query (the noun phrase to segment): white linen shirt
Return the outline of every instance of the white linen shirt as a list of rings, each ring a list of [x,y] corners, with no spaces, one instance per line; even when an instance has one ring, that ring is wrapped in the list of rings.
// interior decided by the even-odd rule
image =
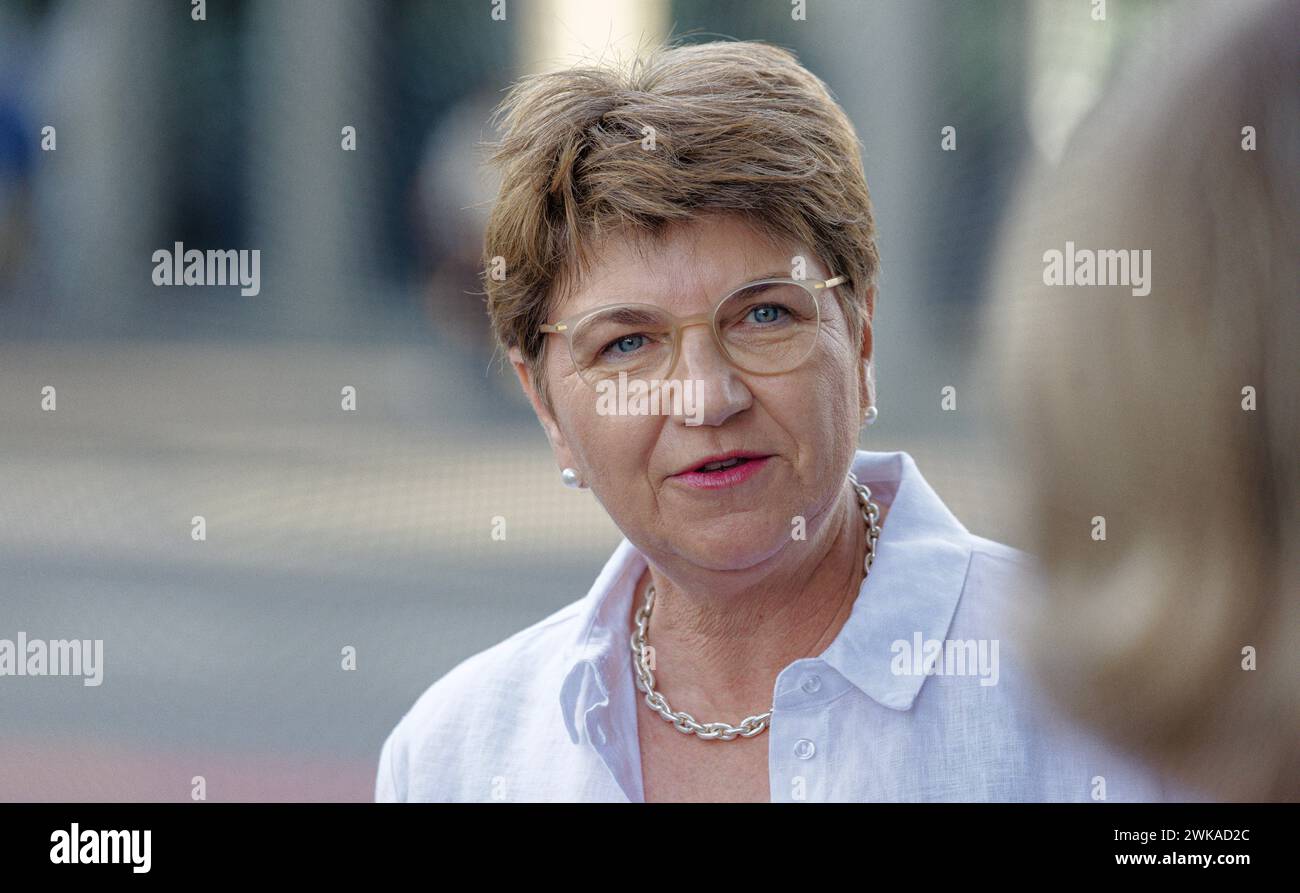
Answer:
[[[969,533],[932,490],[906,452],[857,452],[852,469],[888,510],[874,561],[844,626],[821,655],[793,661],[776,678],[767,738],[771,801],[1147,801],[1164,799],[1168,791],[1156,775],[1060,718],[1034,691],[1005,620],[1029,596],[1023,584],[1035,570],[1027,554]],[[481,801],[644,802],[637,722],[663,722],[636,688],[629,642],[631,599],[647,559],[624,537],[585,597],[459,664],[427,689],[389,734],[381,750],[375,788],[376,801]],[[985,643],[987,656],[997,655],[982,672],[953,673],[955,662],[930,663],[933,675],[896,655],[902,645],[929,640]],[[727,747],[729,742],[699,740],[699,747]]]

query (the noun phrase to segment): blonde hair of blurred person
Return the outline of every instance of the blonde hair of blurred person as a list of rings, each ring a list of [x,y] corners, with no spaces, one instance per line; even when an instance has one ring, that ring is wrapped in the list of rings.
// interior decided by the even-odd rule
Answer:
[[[1028,619],[1044,684],[1073,714],[1213,799],[1295,800],[1300,789],[1300,551],[1297,383],[1300,313],[1297,303],[1297,174],[1300,170],[1300,3],[1278,2],[1171,8],[1172,18],[1135,45],[1137,56],[1081,125],[1058,166],[1043,162],[1023,184],[1005,229],[992,279],[994,308],[985,345],[1014,419],[1026,508],[1024,544],[1044,561],[1049,595]],[[1046,286],[1046,251],[1065,251],[1067,239],[1079,249],[1150,249],[1150,293],[1130,286]],[[1182,43],[1178,28],[1195,19],[1197,31]]]

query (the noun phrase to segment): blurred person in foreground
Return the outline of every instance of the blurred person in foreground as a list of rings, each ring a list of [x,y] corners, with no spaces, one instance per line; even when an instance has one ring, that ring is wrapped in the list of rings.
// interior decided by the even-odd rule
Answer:
[[[1171,14],[1199,19],[1195,38],[1167,47],[1158,25],[1142,44],[1142,58],[1119,77],[1056,166],[1044,164],[1024,184],[993,275],[994,308],[985,343],[1017,422],[1013,440],[1024,470],[1025,539],[1048,575],[1039,609],[1022,614],[1038,668],[1057,700],[1078,717],[1176,778],[1185,790],[1229,800],[1295,800],[1300,792],[1300,422],[1298,402],[1300,192],[1300,4],[1288,1],[1192,7],[1177,3]],[[1150,250],[1148,285],[1048,286],[1048,251],[1062,251],[1068,239],[1079,249]]]
[[[525,78],[503,102],[504,132],[494,159],[504,171],[485,239],[486,290],[492,326],[543,426],[564,482],[592,493],[625,536],[586,597],[456,666],[422,695],[384,742],[376,782],[377,800],[676,801],[1095,800],[1103,776],[1108,800],[1147,800],[1162,795],[1158,779],[1038,707],[1013,648],[998,651],[1007,612],[1015,612],[1026,555],[971,533],[949,512],[907,453],[856,450],[861,427],[876,417],[872,326],[878,265],[873,214],[854,127],[826,87],[785,50],[759,42],[719,42],[660,49],[625,70],[584,67]],[[630,394],[637,381],[701,387],[699,406],[647,415]]]

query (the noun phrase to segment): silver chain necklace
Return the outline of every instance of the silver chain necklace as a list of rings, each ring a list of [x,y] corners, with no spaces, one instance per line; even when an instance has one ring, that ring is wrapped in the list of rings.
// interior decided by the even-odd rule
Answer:
[[[647,653],[647,629],[655,598],[655,588],[652,582],[648,587],[644,604],[636,613],[634,630],[631,639],[637,688],[645,694],[645,702],[665,720],[671,722],[677,730],[685,734],[694,734],[705,740],[732,740],[738,736],[748,738],[756,736],[766,729],[772,713],[771,709],[761,714],[745,717],[737,727],[724,722],[699,723],[689,712],[673,711],[664,697],[654,689],[654,674],[650,668]],[[879,507],[871,498],[871,490],[850,472],[848,478],[856,493],[866,525],[867,545],[864,562],[864,583],[874,560],[877,541],[881,532],[879,525]]]

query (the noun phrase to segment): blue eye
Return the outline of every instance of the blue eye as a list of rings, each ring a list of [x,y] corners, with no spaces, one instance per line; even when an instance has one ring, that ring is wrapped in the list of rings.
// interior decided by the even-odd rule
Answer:
[[[606,349],[615,351],[624,354],[633,352],[643,345],[646,339],[645,335],[639,334],[630,335],[624,336],[611,342]]]
[[[785,309],[777,305],[771,304],[767,304],[754,307],[749,312],[753,319],[753,322],[761,324],[770,324],[779,320],[781,312],[789,313]]]

